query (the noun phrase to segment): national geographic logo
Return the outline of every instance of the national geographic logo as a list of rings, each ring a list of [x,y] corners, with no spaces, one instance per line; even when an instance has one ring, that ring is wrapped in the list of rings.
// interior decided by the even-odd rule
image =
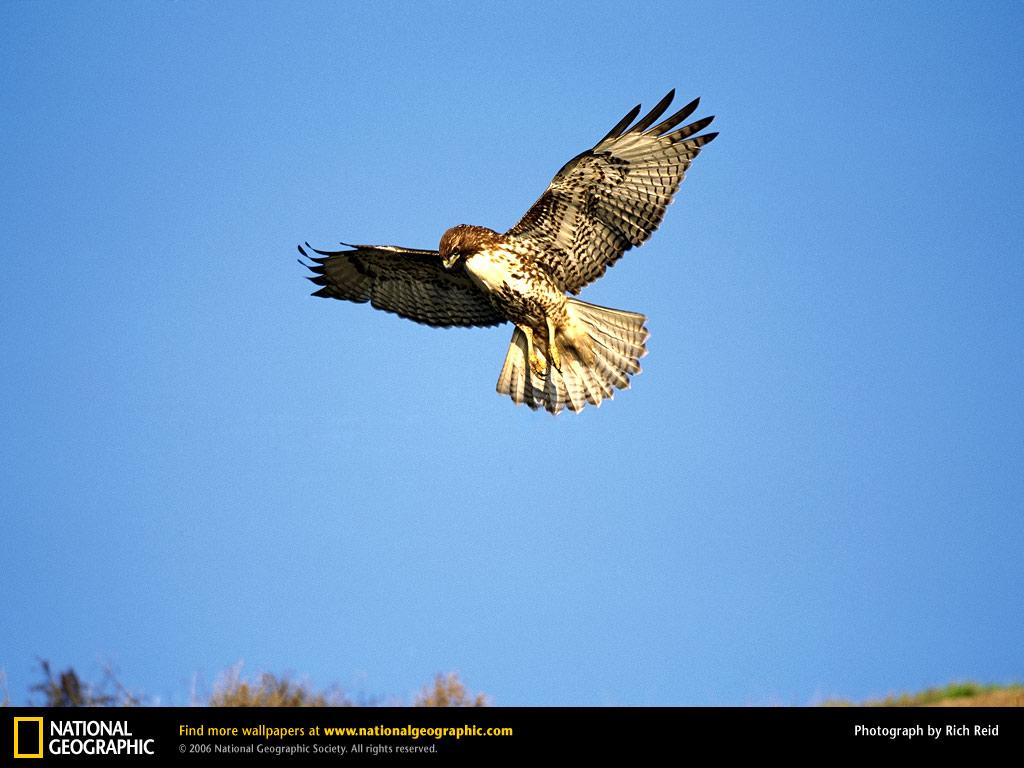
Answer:
[[[14,717],[13,758],[43,758],[43,717]]]
[[[45,754],[52,756],[69,755],[79,756],[114,755],[154,755],[154,739],[134,738],[126,720],[77,720],[49,719],[48,739],[44,737],[44,717],[32,717],[14,717],[13,757],[17,759],[32,758],[43,758]]]

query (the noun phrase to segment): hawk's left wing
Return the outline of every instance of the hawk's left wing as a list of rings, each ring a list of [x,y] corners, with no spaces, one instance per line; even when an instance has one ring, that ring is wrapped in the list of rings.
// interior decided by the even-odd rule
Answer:
[[[625,251],[646,241],[659,225],[690,164],[704,146],[719,134],[694,135],[711,124],[712,116],[676,129],[698,107],[698,98],[652,128],[674,98],[674,89],[646,116],[630,127],[642,108],[637,104],[594,148],[577,156],[559,171],[541,197],[506,235],[534,244],[545,256],[542,262],[565,290],[577,294],[581,288],[601,276]]]
[[[312,295],[364,303],[369,301],[375,308],[394,313],[416,322],[433,326],[493,326],[505,322],[506,318],[497,311],[486,294],[480,291],[467,275],[445,271],[437,251],[424,250],[385,245],[355,245],[344,251],[330,252],[315,249],[306,244],[320,258],[310,257],[300,245],[298,251],[313,262],[313,266],[305,265],[316,275],[307,279],[322,287]]]

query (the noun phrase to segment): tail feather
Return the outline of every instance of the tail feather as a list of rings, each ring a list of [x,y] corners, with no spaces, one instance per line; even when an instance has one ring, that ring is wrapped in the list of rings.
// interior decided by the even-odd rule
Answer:
[[[598,405],[605,399],[611,397],[614,390],[611,385],[607,384],[590,368],[574,357],[572,361],[572,374],[582,382],[586,401]]]
[[[530,370],[527,357],[527,341],[524,333],[517,326],[514,331],[504,364],[498,380],[497,389],[499,393],[509,395],[516,404],[526,403],[531,409],[537,409],[539,405],[534,395],[532,386],[529,382]]]
[[[574,401],[569,393],[565,378],[560,370],[552,368],[545,378],[544,392],[547,399],[545,405],[547,408],[547,403],[556,402],[568,407],[573,410],[577,410],[574,406]]]
[[[596,373],[606,382],[620,389],[626,389],[629,385],[629,379],[626,367],[613,357],[604,354],[599,351],[595,354],[595,359],[594,368]]]
[[[547,370],[540,376],[530,367],[528,342],[525,334],[516,326],[497,385],[497,392],[511,397],[516,404],[524,403],[532,409],[543,407],[551,413],[557,413],[567,407],[574,411],[582,410],[589,403],[598,407],[603,400],[612,398],[615,389],[628,389],[630,376],[640,372],[639,359],[646,354],[646,318],[641,314],[597,306],[569,298],[568,314],[584,332],[583,339],[556,338],[561,368],[546,363],[547,350],[536,334],[534,354],[543,361]]]
[[[631,373],[637,373],[640,369],[638,358],[643,355],[643,347],[625,350],[611,346],[597,338],[592,348],[596,357],[602,361],[604,365],[610,366],[613,370]]]

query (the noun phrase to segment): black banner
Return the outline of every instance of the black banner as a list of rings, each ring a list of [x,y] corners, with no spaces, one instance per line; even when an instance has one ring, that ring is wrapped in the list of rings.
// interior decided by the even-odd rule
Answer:
[[[639,760],[655,757],[693,757],[695,747],[713,756],[804,754],[831,758],[837,754],[996,754],[1024,747],[1024,708],[844,708],[503,708],[106,708],[62,709],[5,708],[0,740],[0,765],[17,765],[22,760],[42,760],[42,765],[61,762],[179,764],[233,762],[284,763],[319,761],[446,764],[453,758],[490,759],[570,758]]]

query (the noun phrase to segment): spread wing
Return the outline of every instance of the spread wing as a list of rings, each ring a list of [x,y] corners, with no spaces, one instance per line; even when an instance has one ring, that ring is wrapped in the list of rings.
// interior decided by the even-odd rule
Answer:
[[[314,249],[307,243],[307,247],[320,257],[310,257],[301,245],[298,252],[314,263],[306,266],[316,275],[307,279],[322,287],[311,295],[363,303],[369,301],[375,308],[394,313],[419,323],[435,326],[493,326],[507,321],[467,276],[449,272],[443,268],[438,252],[385,245],[348,245],[349,250],[330,252]]]
[[[592,149],[575,157],[558,172],[545,192],[506,235],[531,243],[542,255],[539,260],[567,291],[575,293],[600,276],[629,249],[646,241],[659,225],[690,164],[704,146],[719,134],[694,135],[712,123],[713,115],[676,129],[698,107],[698,98],[658,124],[654,125],[674,98],[674,89],[635,125],[630,126],[641,111],[638,104]]]

